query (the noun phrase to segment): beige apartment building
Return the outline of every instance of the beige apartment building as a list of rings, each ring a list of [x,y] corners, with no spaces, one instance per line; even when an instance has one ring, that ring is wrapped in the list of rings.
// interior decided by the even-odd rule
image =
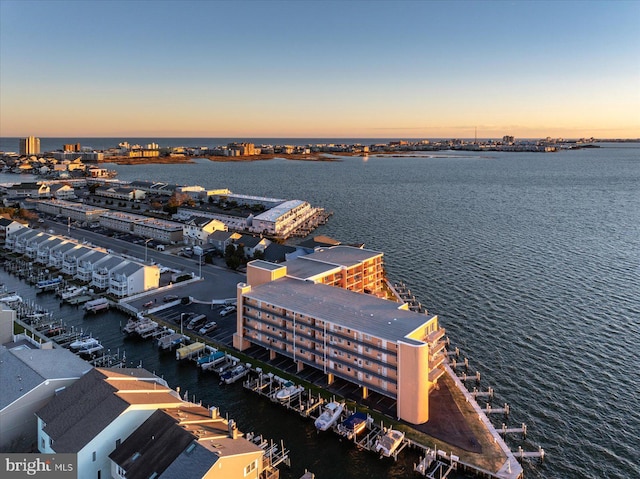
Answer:
[[[269,350],[273,359],[279,353],[294,360],[300,370],[307,365],[322,370],[331,384],[336,377],[360,385],[364,398],[372,391],[397,400],[397,417],[417,425],[429,420],[429,395],[444,372],[444,330],[438,326],[438,317],[410,311],[407,305],[382,298],[382,253],[345,246],[336,246],[281,264],[255,261],[248,264],[247,283],[240,283],[237,289],[238,311],[234,346],[241,351],[255,344]],[[376,294],[364,294],[365,290]]]

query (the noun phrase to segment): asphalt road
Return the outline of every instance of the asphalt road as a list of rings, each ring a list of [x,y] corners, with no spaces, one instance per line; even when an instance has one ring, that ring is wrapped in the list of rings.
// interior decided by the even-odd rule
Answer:
[[[87,241],[97,246],[112,250],[116,254],[122,254],[136,258],[143,262],[146,256],[148,261],[153,261],[157,264],[173,269],[201,276],[204,280],[186,285],[175,284],[171,286],[171,290],[164,289],[155,293],[151,292],[143,298],[131,302],[130,304],[140,310],[144,309],[141,304],[151,301],[160,305],[165,295],[172,294],[180,296],[190,296],[201,301],[219,301],[236,297],[236,287],[238,283],[246,281],[246,275],[228,269],[219,265],[203,264],[198,266],[198,258],[187,258],[173,254],[169,251],[160,252],[150,248],[127,241],[106,236],[87,229],[78,228],[46,219],[41,225],[46,230],[53,230],[54,234],[69,237],[79,241]],[[170,275],[164,275],[162,284],[168,284]]]

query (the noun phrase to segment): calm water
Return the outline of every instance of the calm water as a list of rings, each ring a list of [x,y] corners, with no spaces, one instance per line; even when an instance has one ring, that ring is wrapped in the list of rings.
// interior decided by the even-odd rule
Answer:
[[[347,242],[364,242],[368,248],[384,251],[389,277],[404,280],[422,303],[439,316],[450,337],[482,374],[483,387],[494,386],[498,403],[507,402],[512,406],[511,424],[528,423],[528,441],[510,440],[514,449],[520,444],[530,451],[540,444],[548,454],[545,464],[525,465],[526,478],[640,478],[640,387],[636,377],[640,361],[640,146],[611,144],[599,149],[546,154],[478,154],[451,153],[419,158],[346,158],[339,162],[300,162],[281,160],[245,163],[211,163],[203,159],[193,166],[115,166],[122,180],[153,179],[176,183],[229,188],[234,192],[305,200],[335,212],[328,224],[317,231]],[[116,329],[121,317],[111,314],[90,324],[111,348],[125,347],[132,361],[144,360],[145,368],[164,373],[171,386],[180,386],[209,404],[216,404],[238,420],[241,429],[264,432],[267,436],[283,440],[292,450],[293,469],[283,475],[297,478],[306,466],[320,478],[358,478],[413,477],[409,455],[397,464],[378,460],[373,454],[359,453],[330,436],[317,436],[311,424],[237,388],[220,389],[210,377],[200,377],[192,366],[177,369],[172,357],[162,357],[149,345],[125,344]]]

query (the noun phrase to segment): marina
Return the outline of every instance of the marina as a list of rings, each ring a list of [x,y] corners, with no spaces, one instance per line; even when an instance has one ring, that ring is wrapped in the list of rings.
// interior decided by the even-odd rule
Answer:
[[[139,314],[130,318],[121,330],[125,335],[138,336],[141,340],[152,339],[159,351],[176,348],[175,357],[178,361],[191,360],[202,371],[211,371],[219,375],[221,384],[231,385],[247,376],[243,384],[246,388],[267,396],[270,400],[313,420],[318,431],[332,431],[340,437],[344,437],[358,449],[372,452],[397,461],[402,452],[407,448],[422,450],[427,458],[430,448],[405,437],[402,433],[381,423],[375,423],[371,417],[345,407],[344,403],[333,400],[329,401],[319,396],[312,395],[301,386],[273,374],[264,375],[261,370],[230,355],[199,341],[192,342],[187,336],[179,334],[144,315]],[[82,332],[74,334],[59,320],[39,321],[35,329],[37,333],[52,331],[50,335],[77,353],[87,357],[95,364],[126,364],[119,354],[112,354],[95,338]],[[544,450],[525,452],[521,447],[516,454],[520,460],[544,456]],[[456,355],[447,355],[452,358],[451,363],[457,370],[460,363],[468,371],[468,361],[459,362]],[[482,412],[508,412],[508,408],[492,408],[488,403]],[[491,477],[502,478],[517,477],[506,474],[499,474]],[[465,470],[475,470],[472,465],[461,463]],[[474,389],[475,396],[483,397],[478,390]]]

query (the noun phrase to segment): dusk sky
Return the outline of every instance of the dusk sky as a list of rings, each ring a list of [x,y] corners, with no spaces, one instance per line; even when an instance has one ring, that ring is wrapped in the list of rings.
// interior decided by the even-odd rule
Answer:
[[[476,126],[479,138],[513,135],[520,138],[557,137],[640,138],[640,1],[387,2],[288,2],[54,1],[0,0],[0,136],[79,137],[93,136],[208,137],[321,137],[404,138],[473,137]]]

